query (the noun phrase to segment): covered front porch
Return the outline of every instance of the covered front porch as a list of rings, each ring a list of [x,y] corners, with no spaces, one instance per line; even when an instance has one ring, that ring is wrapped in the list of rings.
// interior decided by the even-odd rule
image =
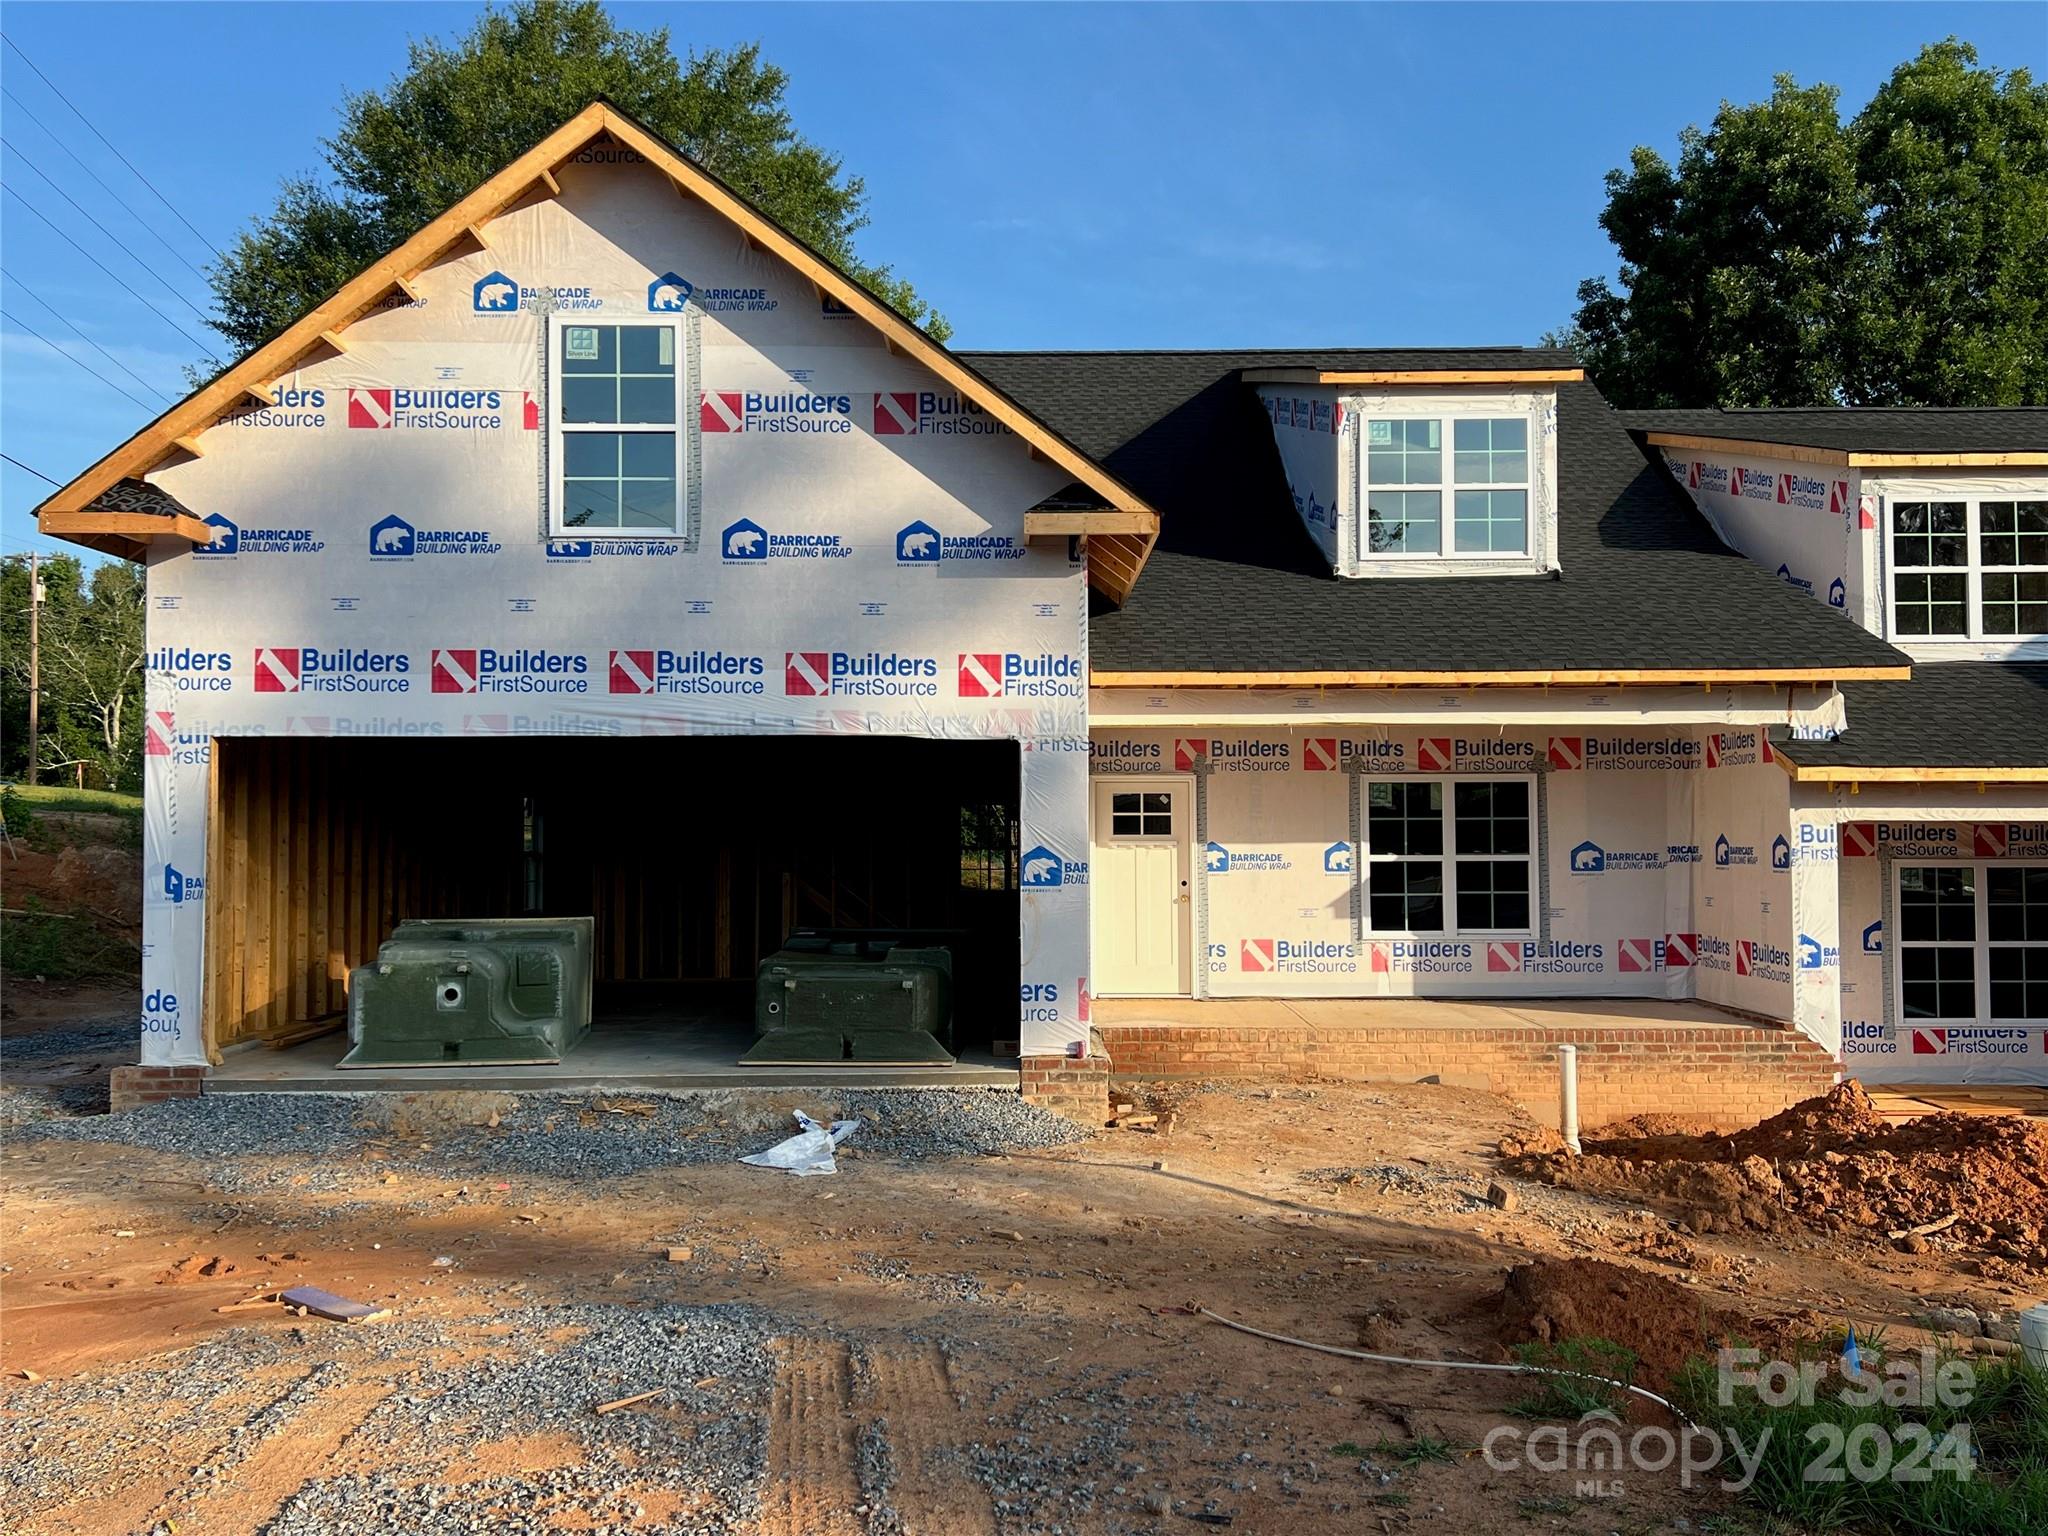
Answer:
[[[1578,1047],[1580,1118],[1586,1127],[1657,1112],[1727,1127],[1746,1125],[1830,1087],[1839,1078],[1839,1063],[1810,1039],[1784,1026],[1765,1024],[1699,1002],[1644,999],[1242,999],[1128,998],[1096,1000],[1092,1018],[1116,1079],[1227,1078],[1433,1081],[1503,1094],[1547,1124],[1558,1120],[1558,1046]]]

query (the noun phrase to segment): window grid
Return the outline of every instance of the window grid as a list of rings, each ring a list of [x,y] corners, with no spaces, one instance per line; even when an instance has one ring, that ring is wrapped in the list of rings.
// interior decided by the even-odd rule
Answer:
[[[1366,427],[1366,554],[1368,558],[1481,558],[1528,555],[1531,544],[1531,429],[1528,417],[1462,417],[1446,416],[1369,418]]]
[[[2018,639],[2048,635],[2048,501],[2037,499],[1929,499],[1893,503],[1887,522],[1891,560],[1891,610],[1894,635],[1901,638]]]
[[[1425,935],[1447,937],[1533,932],[1534,793],[1529,779],[1467,779],[1435,777],[1368,780],[1365,857],[1368,929],[1377,936]]]
[[[552,528],[557,535],[634,537],[678,532],[682,510],[683,350],[680,322],[662,318],[594,324],[559,315],[550,316]]]
[[[1901,1022],[1960,1023],[1981,1022],[1999,1026],[2048,1024],[2048,864],[1964,863],[1901,866],[1897,872],[1898,954],[1896,963]]]
[[[1119,837],[1161,838],[1174,836],[1171,792],[1132,791],[1128,792],[1117,791],[1111,795],[1111,835]]]

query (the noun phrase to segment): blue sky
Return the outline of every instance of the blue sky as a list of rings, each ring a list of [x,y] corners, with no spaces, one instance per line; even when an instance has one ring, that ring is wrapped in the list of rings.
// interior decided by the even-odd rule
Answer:
[[[1568,316],[1579,279],[1613,267],[1598,224],[1604,174],[1640,142],[1672,154],[1681,127],[1709,120],[1720,101],[1760,99],[1778,72],[1839,85],[1849,112],[1922,43],[1958,34],[1995,66],[2048,69],[2048,33],[2039,4],[1988,5],[738,6],[640,3],[619,8],[632,26],[669,25],[678,50],[757,40],[794,78],[789,98],[798,126],[868,180],[872,221],[862,253],[895,265],[947,314],[966,348],[1527,343]],[[379,86],[402,67],[409,35],[460,33],[474,5],[15,5],[6,7],[4,31],[215,247],[272,202],[280,177],[314,169],[342,91]],[[183,300],[206,310],[205,285],[88,178],[46,127],[196,266],[212,255],[9,50],[1,64],[5,180],[122,278],[116,285],[9,196],[0,207],[6,321],[0,321],[0,441],[9,455],[62,480],[105,452],[167,403],[80,341],[37,300],[45,300],[143,380],[174,397],[194,344],[131,295],[146,297],[187,332],[209,336]],[[0,548],[50,548],[27,513],[48,487],[0,464]],[[152,408],[128,400],[26,334],[25,325],[62,344]],[[37,173],[43,171],[136,255],[95,229]]]

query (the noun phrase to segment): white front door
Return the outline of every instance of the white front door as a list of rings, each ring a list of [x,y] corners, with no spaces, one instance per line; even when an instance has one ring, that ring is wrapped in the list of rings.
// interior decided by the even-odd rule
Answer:
[[[1189,995],[1191,964],[1189,928],[1192,781],[1184,779],[1094,779],[1090,884],[1093,944],[1092,983],[1096,995]]]

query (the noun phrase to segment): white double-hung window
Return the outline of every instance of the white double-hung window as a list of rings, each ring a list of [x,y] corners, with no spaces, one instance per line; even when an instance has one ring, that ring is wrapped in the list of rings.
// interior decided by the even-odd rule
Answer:
[[[1484,779],[1406,777],[1365,783],[1367,927],[1375,934],[1518,934],[1532,931],[1535,830],[1530,779]]]
[[[664,318],[598,324],[560,315],[550,315],[551,397],[550,401],[551,529],[561,537],[636,536],[679,531],[683,499],[684,368],[680,322]]]
[[[1895,500],[1889,508],[1893,629],[1895,636],[1964,639],[2017,639],[2048,635],[2048,498],[1948,497]]]
[[[1365,424],[1366,496],[1365,557],[1491,558],[1527,556],[1531,547],[1531,431],[1527,416],[1445,416],[1368,417]]]

